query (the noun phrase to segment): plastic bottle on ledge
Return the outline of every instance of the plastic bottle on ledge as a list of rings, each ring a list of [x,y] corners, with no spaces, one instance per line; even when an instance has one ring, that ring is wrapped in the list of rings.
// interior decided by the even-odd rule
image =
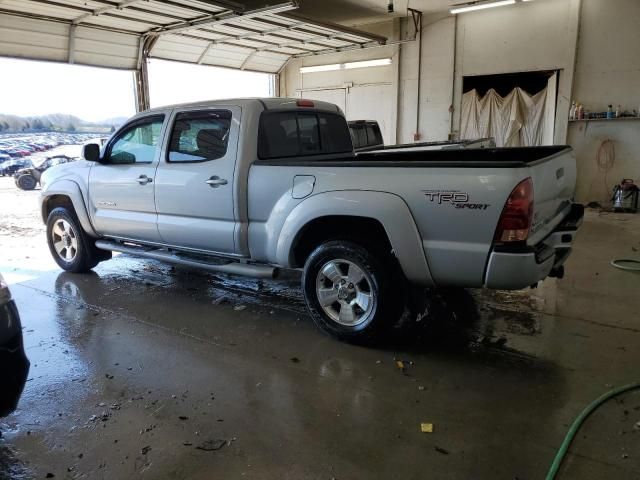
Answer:
[[[573,101],[570,108],[569,116],[569,120],[576,120],[576,114],[577,108],[576,103],[577,102]]]
[[[615,118],[620,118],[622,113],[622,109],[621,105],[618,105],[615,111]]]
[[[611,104],[609,104],[607,110],[607,119],[612,119],[614,115],[613,108]]]

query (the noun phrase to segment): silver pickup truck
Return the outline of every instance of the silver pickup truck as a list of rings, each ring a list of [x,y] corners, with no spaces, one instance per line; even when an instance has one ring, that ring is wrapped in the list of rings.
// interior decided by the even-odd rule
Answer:
[[[338,106],[310,100],[272,98],[216,101],[160,108],[140,113],[127,122],[101,149],[96,143],[84,147],[85,160],[55,167],[43,173],[41,207],[50,250],[59,267],[72,272],[88,271],[116,251],[214,271],[258,277],[274,277],[280,269],[301,269],[303,290],[311,316],[322,329],[343,340],[365,340],[384,331],[402,315],[408,285],[518,289],[533,285],[549,276],[560,277],[583,214],[582,206],[573,203],[577,167],[571,148],[564,146],[528,148],[497,148],[354,153],[347,123]]]

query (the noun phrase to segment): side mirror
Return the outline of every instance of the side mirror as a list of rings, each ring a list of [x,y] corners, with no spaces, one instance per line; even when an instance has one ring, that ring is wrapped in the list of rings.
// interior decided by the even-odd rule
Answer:
[[[93,143],[87,144],[83,146],[82,154],[84,159],[88,161],[92,161],[97,162],[100,158],[100,145]]]

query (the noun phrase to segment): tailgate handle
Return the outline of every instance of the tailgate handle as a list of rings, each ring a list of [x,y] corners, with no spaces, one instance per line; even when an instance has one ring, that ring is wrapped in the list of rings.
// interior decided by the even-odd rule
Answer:
[[[561,179],[564,175],[565,171],[564,172],[564,167],[557,169],[556,172],[556,177],[557,179]]]

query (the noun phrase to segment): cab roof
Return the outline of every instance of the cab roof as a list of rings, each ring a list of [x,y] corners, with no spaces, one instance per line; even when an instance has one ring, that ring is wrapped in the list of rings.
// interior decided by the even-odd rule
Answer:
[[[147,110],[139,114],[144,114],[165,112],[168,110],[199,107],[208,108],[233,105],[243,107],[256,108],[260,110],[280,110],[287,109],[296,110],[308,108],[315,110],[327,111],[342,114],[342,111],[334,104],[321,101],[292,98],[271,97],[269,98],[243,98],[212,100],[207,100],[195,102],[170,105]]]

